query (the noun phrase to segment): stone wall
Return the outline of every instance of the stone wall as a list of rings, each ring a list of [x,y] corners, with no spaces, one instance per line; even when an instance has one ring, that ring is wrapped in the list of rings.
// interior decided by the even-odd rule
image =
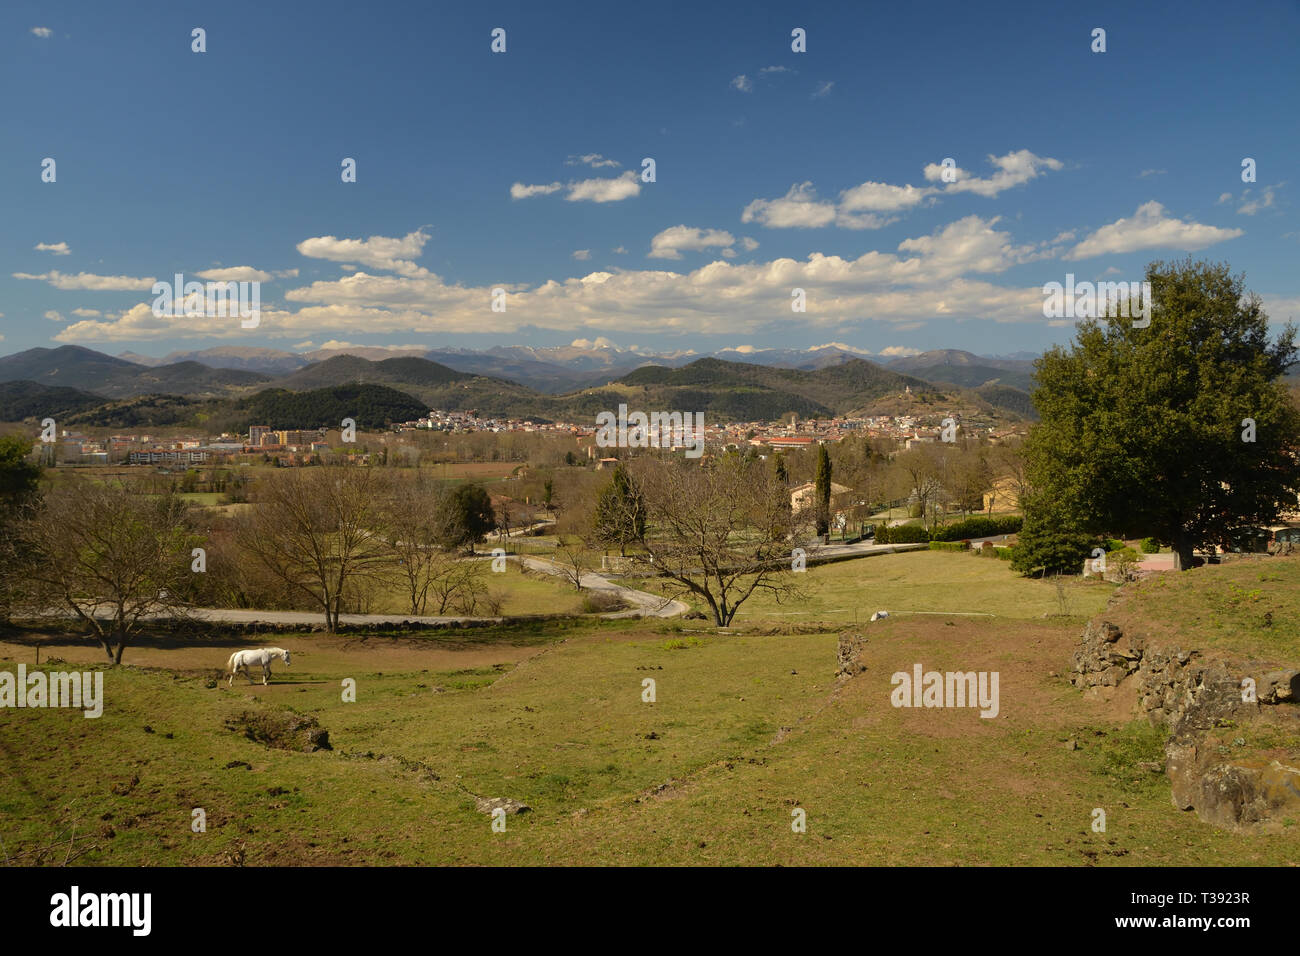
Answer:
[[[1202,820],[1233,829],[1274,824],[1285,818],[1300,820],[1300,768],[1281,761],[1238,751],[1233,760],[1223,759],[1233,751],[1227,742],[1245,741],[1241,728],[1259,723],[1273,724],[1292,734],[1300,733],[1300,717],[1288,706],[1285,712],[1275,710],[1275,705],[1300,703],[1300,670],[1279,670],[1182,647],[1153,646],[1146,638],[1109,621],[1090,621],[1074,654],[1071,682],[1082,690],[1095,692],[1135,680],[1139,713],[1171,734],[1166,746],[1166,772],[1171,782],[1173,803],[1182,809],[1195,809]],[[1255,680],[1255,700],[1243,700],[1243,678]]]

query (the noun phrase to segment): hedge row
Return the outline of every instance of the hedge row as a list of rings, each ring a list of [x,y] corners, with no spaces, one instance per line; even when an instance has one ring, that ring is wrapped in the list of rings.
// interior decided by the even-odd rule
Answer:
[[[922,543],[930,542],[930,535],[923,526],[914,524],[907,524],[894,527],[878,526],[875,531],[875,543],[880,544]]]
[[[1022,529],[1023,517],[1013,515],[996,517],[974,516],[952,524],[936,528],[932,535],[932,540],[945,541],[957,541],[969,539],[1017,533]]]
[[[881,544],[940,542],[967,542],[971,539],[1018,533],[1024,520],[1021,516],[1010,516],[992,517],[976,516],[948,525],[937,528],[929,533],[921,524],[908,524],[891,527],[877,526],[875,533],[875,542]],[[966,550],[962,547],[937,549],[935,550]]]
[[[964,551],[970,549],[970,543],[967,541],[954,541],[956,542],[931,540],[929,544],[929,549],[937,551]]]

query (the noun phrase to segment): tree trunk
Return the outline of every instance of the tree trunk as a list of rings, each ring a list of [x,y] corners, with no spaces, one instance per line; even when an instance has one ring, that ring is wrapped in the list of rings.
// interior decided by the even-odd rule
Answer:
[[[1193,554],[1194,546],[1190,540],[1182,537],[1176,537],[1172,543],[1172,549],[1175,557],[1174,570],[1187,570],[1193,567],[1194,558]]]
[[[126,639],[124,635],[119,637],[116,650],[113,656],[114,667],[120,665],[126,644]]]

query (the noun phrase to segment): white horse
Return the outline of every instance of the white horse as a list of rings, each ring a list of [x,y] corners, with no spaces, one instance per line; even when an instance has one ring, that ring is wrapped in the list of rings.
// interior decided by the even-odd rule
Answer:
[[[281,658],[287,666],[290,665],[290,651],[281,648],[273,647],[238,651],[231,655],[228,661],[228,667],[230,671],[229,686],[233,684],[233,678],[241,669],[251,683],[253,679],[249,669],[254,666],[260,666],[263,674],[263,685],[267,685],[270,674],[270,662],[277,657]]]

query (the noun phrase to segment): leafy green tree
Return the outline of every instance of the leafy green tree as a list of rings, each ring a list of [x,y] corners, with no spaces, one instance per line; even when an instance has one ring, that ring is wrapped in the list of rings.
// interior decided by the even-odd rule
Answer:
[[[598,497],[593,516],[593,529],[596,540],[604,547],[618,547],[621,555],[626,555],[626,546],[644,538],[646,527],[646,507],[643,497],[634,485],[625,467],[621,464],[615,468],[610,482]]]
[[[0,436],[0,520],[5,521],[13,517],[25,507],[34,503],[42,470],[39,465],[28,459],[35,442],[19,433]]]
[[[818,458],[815,482],[816,534],[820,537],[826,535],[829,531],[832,465],[827,448],[824,444],[818,446]]]
[[[778,452],[773,457],[773,469],[774,477],[780,486],[784,487],[788,485],[789,481],[788,473],[785,461],[785,457],[783,453]]]
[[[449,503],[450,515],[448,539],[445,543],[447,547],[473,546],[498,525],[489,494],[478,484],[462,484],[452,492]]]
[[[16,534],[16,526],[39,505],[39,481],[42,474],[41,467],[28,459],[34,444],[32,440],[20,434],[0,435],[0,616],[7,616],[9,608],[15,599],[16,591],[21,590],[21,567],[31,556],[20,535]]]
[[[1256,294],[1245,292],[1243,277],[1230,275],[1227,265],[1187,261],[1172,264],[1154,263],[1146,270],[1152,296],[1149,327],[1136,327],[1132,319],[1112,316],[1080,323],[1072,347],[1051,349],[1037,362],[1034,404],[1043,419],[1026,441],[1027,470],[1040,510],[1046,501],[1061,514],[1044,515],[1025,508],[1028,535],[1059,533],[1069,540],[1079,533],[1153,537],[1172,546],[1180,570],[1193,566],[1193,548],[1222,543],[1241,526],[1272,523],[1280,511],[1294,506],[1300,486],[1300,415],[1281,378],[1297,360],[1296,327],[1288,325],[1270,342],[1267,317]]]
[[[1082,569],[1083,563],[1097,544],[1096,536],[1087,532],[1061,508],[1055,507],[1048,500],[1032,500],[1025,503],[1026,517],[1011,556],[1012,568],[1023,575],[1048,576],[1058,574],[1078,574]]]

